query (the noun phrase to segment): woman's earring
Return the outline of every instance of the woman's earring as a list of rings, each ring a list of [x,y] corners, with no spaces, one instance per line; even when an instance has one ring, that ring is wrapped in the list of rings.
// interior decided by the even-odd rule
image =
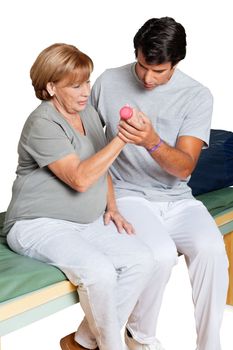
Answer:
[[[49,92],[50,96],[53,97],[54,96],[54,92]]]

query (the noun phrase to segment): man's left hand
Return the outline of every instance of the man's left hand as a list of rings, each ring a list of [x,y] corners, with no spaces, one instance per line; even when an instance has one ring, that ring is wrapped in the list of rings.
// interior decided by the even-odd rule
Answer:
[[[149,118],[146,116],[141,112],[139,112],[139,115],[141,119],[141,123],[136,120],[132,118],[125,121],[121,120],[118,127],[119,131],[118,135],[124,142],[139,145],[148,149],[149,149],[159,142],[160,140],[159,136],[156,132]]]

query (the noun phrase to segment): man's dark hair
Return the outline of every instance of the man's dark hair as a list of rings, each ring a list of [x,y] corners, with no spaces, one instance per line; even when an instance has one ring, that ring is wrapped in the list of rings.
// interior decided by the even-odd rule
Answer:
[[[138,50],[141,50],[147,64],[160,64],[164,63],[171,62],[173,66],[185,57],[186,53],[186,35],[184,27],[179,23],[176,22],[173,18],[167,17],[160,18],[153,18],[146,21],[144,25],[139,29],[134,38],[134,45],[136,58],[138,54]]]

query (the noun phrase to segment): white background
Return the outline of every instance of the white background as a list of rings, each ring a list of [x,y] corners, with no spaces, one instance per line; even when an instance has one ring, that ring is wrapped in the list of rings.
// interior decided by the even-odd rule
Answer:
[[[172,16],[186,27],[188,46],[186,58],[178,67],[211,89],[215,100],[212,128],[233,130],[233,95],[232,82],[233,58],[232,39],[233,33],[230,1],[197,0],[193,1],[183,0],[169,1],[143,0],[116,0],[85,0],[55,0],[25,1],[9,0],[0,4],[0,24],[1,44],[0,65],[1,73],[0,90],[1,102],[0,155],[1,172],[0,185],[0,211],[5,210],[10,200],[12,183],[15,177],[15,170],[17,162],[17,144],[23,124],[28,115],[39,103],[34,95],[29,76],[30,67],[41,50],[56,42],[63,42],[75,45],[93,59],[95,66],[92,81],[106,68],[122,65],[134,61],[133,36],[142,24],[151,17]],[[158,335],[168,350],[195,350],[195,337],[190,288],[183,259],[181,259],[174,271],[166,292],[160,318]],[[74,306],[55,315],[3,338],[3,350],[26,349],[59,350],[58,339],[65,334],[74,330],[81,317],[80,306]],[[233,350],[233,308],[226,308],[222,329],[223,350]]]

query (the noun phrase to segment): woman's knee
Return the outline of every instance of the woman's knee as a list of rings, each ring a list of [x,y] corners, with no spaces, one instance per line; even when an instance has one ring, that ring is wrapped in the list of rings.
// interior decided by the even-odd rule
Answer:
[[[157,263],[156,259],[155,259],[152,251],[145,245],[141,245],[140,253],[139,251],[136,255],[137,257],[137,261],[140,265],[142,269],[142,271],[153,271]]]
[[[98,285],[102,288],[114,288],[116,284],[117,280],[117,272],[111,262],[106,259],[100,259],[96,261],[91,259],[90,257],[89,261],[85,263],[81,266],[74,267],[70,267],[64,271],[71,282],[75,285],[80,286],[87,287],[91,285]]]

